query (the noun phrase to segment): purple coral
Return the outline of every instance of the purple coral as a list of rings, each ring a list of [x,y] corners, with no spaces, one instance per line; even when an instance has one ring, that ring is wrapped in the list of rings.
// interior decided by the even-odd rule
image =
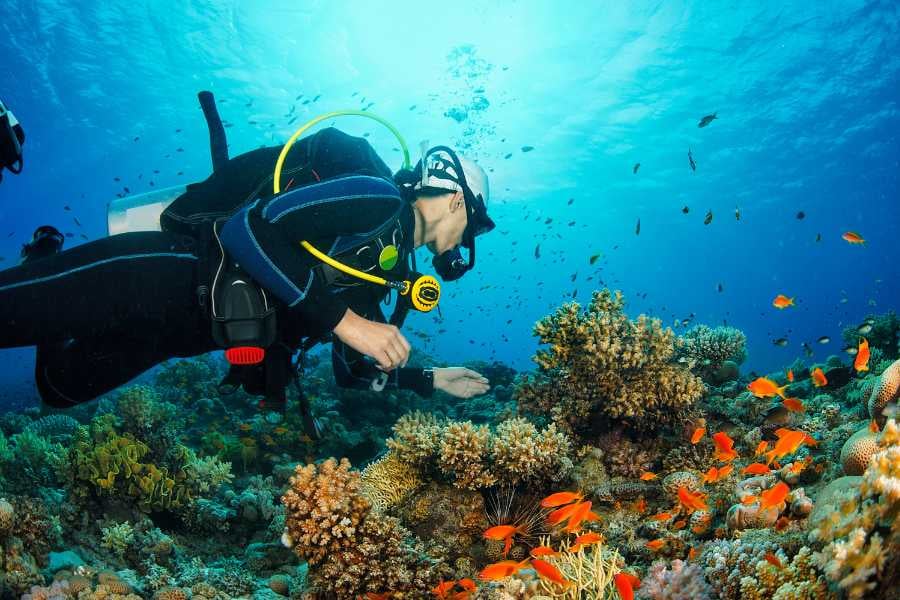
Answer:
[[[713,593],[711,588],[704,578],[702,570],[697,565],[690,565],[678,559],[671,562],[671,569],[667,568],[665,561],[657,561],[651,566],[638,591],[637,597],[650,600],[704,600],[713,598]]]

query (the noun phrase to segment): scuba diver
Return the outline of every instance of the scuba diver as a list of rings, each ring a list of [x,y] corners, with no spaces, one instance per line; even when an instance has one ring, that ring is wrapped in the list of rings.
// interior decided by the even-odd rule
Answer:
[[[214,170],[209,179],[191,185],[159,215],[159,231],[136,231],[112,235],[59,253],[64,238],[54,228],[43,226],[23,249],[23,263],[0,273],[1,348],[37,345],[35,375],[38,392],[46,406],[63,409],[94,399],[168,359],[193,356],[224,348],[230,367],[218,390],[225,395],[241,387],[250,395],[261,396],[260,408],[283,411],[289,382],[295,382],[305,431],[315,439],[320,433],[298,381],[306,352],[318,343],[331,341],[333,370],[338,386],[362,389],[408,389],[429,397],[436,388],[463,399],[487,392],[490,382],[477,372],[459,367],[426,369],[406,367],[411,346],[399,330],[409,310],[428,311],[437,304],[441,289],[436,279],[416,272],[415,247],[426,246],[434,255],[433,268],[446,282],[458,279],[475,266],[475,238],[495,228],[485,209],[489,194],[487,175],[478,165],[443,145],[425,151],[417,165],[393,174],[365,140],[329,127],[298,141],[293,152],[287,153],[297,135],[284,147],[263,147],[228,160],[223,139],[214,144],[211,124]],[[398,297],[389,320],[380,306],[395,290]]]
[[[0,99],[0,182],[2,182],[3,171],[4,167],[14,174],[19,174],[23,167],[23,155],[22,146],[25,140],[24,130],[12,112]]]

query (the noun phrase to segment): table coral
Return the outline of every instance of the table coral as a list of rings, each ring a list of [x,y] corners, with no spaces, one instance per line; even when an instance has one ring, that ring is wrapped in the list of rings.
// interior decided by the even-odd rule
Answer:
[[[538,351],[534,358],[540,372],[524,378],[517,387],[516,396],[521,409],[548,416],[565,432],[584,434],[596,417],[622,421],[641,429],[653,430],[676,419],[704,394],[704,387],[700,379],[674,360],[676,338],[671,329],[664,329],[659,321],[642,315],[632,322],[624,313],[624,302],[621,292],[594,291],[591,302],[583,312],[577,303],[565,304],[535,325],[534,331],[540,342],[550,347]]]

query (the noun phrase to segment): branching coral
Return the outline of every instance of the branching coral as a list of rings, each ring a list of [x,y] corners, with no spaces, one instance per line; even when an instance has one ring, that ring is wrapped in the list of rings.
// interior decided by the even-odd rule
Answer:
[[[116,555],[121,559],[124,554],[135,539],[133,526],[128,522],[116,523],[101,529],[102,538],[101,545]]]
[[[558,481],[566,477],[573,467],[570,456],[572,449],[570,439],[552,424],[541,431],[524,418],[514,418],[501,422],[493,432],[488,425],[475,425],[468,421],[454,421],[440,422],[432,416],[415,413],[400,418],[394,428],[395,436],[386,442],[396,459],[414,467],[424,474],[434,473],[450,479],[457,487],[468,489],[481,489],[498,483],[513,484],[524,482],[543,482]]]
[[[742,363],[746,356],[746,337],[742,331],[732,327],[721,327],[711,328],[701,323],[684,333],[678,352],[679,357],[684,357],[693,368],[697,367],[713,369],[717,369],[726,361],[732,361],[738,364]]]
[[[642,315],[632,322],[624,313],[624,302],[621,292],[595,291],[590,304],[583,312],[577,303],[566,304],[536,324],[534,331],[542,344],[548,344],[549,348],[539,350],[534,359],[539,368],[539,373],[525,377],[515,392],[521,409],[548,416],[565,432],[585,433],[593,418],[600,417],[623,421],[642,429],[653,430],[676,419],[704,393],[703,383],[683,366],[674,362],[675,336],[671,329],[663,329],[659,320]]]
[[[436,564],[417,548],[406,541],[408,534],[395,519],[371,511],[371,503],[360,493],[360,474],[350,470],[349,461],[329,459],[320,465],[298,466],[282,499],[286,512],[286,528],[282,539],[300,558],[308,561],[311,567],[310,581],[320,592],[333,594],[340,598],[352,598],[365,593],[390,591],[417,593],[424,597],[442,575]]]
[[[879,451],[872,457],[861,479],[846,477],[831,483],[820,495],[821,511],[818,506],[811,517],[814,528],[810,534],[810,540],[826,544],[815,556],[816,563],[824,569],[828,577],[838,585],[852,599],[868,597],[885,579],[896,575],[886,572],[885,565],[900,552],[900,458],[900,428],[892,418],[887,423],[878,440]]]

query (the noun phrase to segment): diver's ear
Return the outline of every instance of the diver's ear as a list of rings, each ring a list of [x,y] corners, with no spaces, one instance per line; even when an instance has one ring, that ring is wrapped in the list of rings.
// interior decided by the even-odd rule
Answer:
[[[464,206],[464,201],[463,192],[456,190],[452,195],[450,199],[450,212],[452,213],[458,210]]]

